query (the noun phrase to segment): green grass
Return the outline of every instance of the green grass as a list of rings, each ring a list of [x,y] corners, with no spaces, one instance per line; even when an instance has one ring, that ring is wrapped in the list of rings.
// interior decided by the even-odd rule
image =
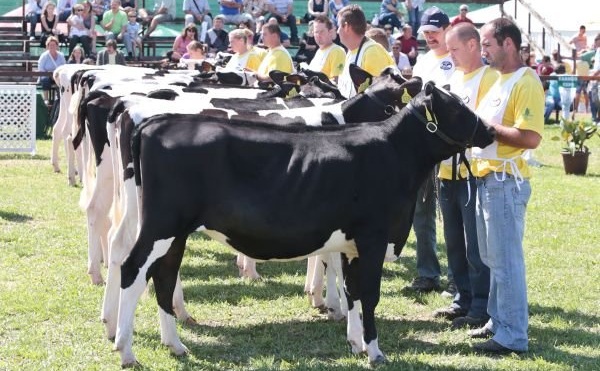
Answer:
[[[496,358],[476,355],[469,350],[471,342],[463,331],[451,331],[446,322],[432,318],[432,310],[450,303],[438,294],[407,296],[400,291],[415,275],[414,235],[410,237],[407,248],[398,262],[385,264],[381,301],[377,309],[378,342],[390,361],[378,370],[600,370],[600,249],[597,228],[600,211],[600,141],[597,137],[589,141],[592,152],[587,176],[565,176],[559,152],[561,143],[549,140],[559,129],[547,126],[543,142],[535,157],[545,165],[535,170],[532,182],[533,193],[528,209],[525,242],[530,310],[530,350],[527,354]],[[90,285],[86,272],[87,250],[85,216],[77,207],[80,189],[67,187],[65,174],[54,174],[49,163],[50,141],[38,141],[38,155],[32,159],[29,155],[0,154],[0,370],[118,370],[120,358],[105,337],[99,318],[103,288]],[[151,292],[143,297],[137,309],[134,350],[144,370],[353,370],[367,368],[366,356],[351,356],[345,341],[345,324],[328,321],[308,306],[302,292],[305,267],[303,262],[259,264],[258,268],[264,279],[255,283],[238,280],[231,251],[197,234],[189,239],[181,272],[188,311],[200,322],[196,327],[180,326],[179,333],[191,352],[187,357],[173,357],[160,343],[156,303]],[[441,252],[441,262],[446,267],[445,254]],[[443,239],[438,240],[443,251]]]

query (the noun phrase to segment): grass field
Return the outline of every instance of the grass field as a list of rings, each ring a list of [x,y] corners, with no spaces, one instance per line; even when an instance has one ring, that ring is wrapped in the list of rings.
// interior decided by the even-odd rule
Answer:
[[[471,342],[464,331],[450,331],[448,323],[432,318],[432,310],[450,303],[438,294],[406,295],[401,290],[415,275],[414,238],[412,234],[400,261],[385,265],[381,301],[377,309],[378,342],[390,361],[378,370],[600,370],[600,248],[597,227],[600,210],[600,137],[589,141],[592,152],[587,177],[564,176],[559,152],[561,144],[549,139],[558,133],[558,128],[547,126],[544,140],[535,157],[545,165],[535,171],[532,180],[533,193],[528,209],[525,242],[530,310],[530,351],[526,354],[498,358],[476,355],[470,349]],[[77,206],[80,189],[67,187],[65,174],[54,174],[49,163],[49,141],[38,141],[38,156],[0,154],[0,370],[115,370],[120,368],[119,357],[105,337],[99,318],[103,288],[91,285],[86,274],[87,247],[85,217]],[[188,311],[200,322],[195,328],[180,325],[179,333],[191,352],[187,357],[173,357],[160,343],[156,303],[151,292],[142,299],[136,313],[134,348],[142,369],[155,370],[354,370],[367,368],[366,356],[352,356],[345,343],[345,324],[329,322],[309,306],[302,292],[305,267],[303,262],[259,264],[258,269],[264,278],[256,283],[238,280],[231,251],[196,234],[189,239],[181,272]],[[443,241],[439,236],[441,263],[446,266]]]

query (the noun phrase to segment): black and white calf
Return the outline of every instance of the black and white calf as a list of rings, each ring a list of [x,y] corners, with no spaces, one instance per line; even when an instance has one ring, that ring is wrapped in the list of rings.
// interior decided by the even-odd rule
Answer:
[[[196,115],[168,114],[153,116],[139,125],[132,140],[135,175],[142,188],[141,227],[133,248],[121,267],[121,290],[116,344],[123,366],[136,364],[132,349],[134,312],[148,279],[153,279],[160,308],[161,340],[176,354],[184,354],[187,350],[178,337],[172,313],[172,297],[187,237],[195,230],[202,230],[210,236],[255,259],[290,259],[336,251],[343,252],[343,266],[349,306],[347,337],[355,353],[366,351],[370,362],[379,363],[385,359],[379,348],[374,313],[379,300],[382,266],[389,243],[401,250],[409,234],[418,188],[436,163],[471,145],[484,147],[492,142],[494,131],[465,106],[460,98],[429,83],[400,113],[380,122],[328,127],[276,126],[252,119],[245,123],[241,114],[232,125],[229,119]]]

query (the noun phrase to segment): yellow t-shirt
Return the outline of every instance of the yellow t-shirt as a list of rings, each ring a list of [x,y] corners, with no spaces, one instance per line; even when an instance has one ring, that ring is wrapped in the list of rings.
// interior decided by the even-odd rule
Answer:
[[[394,60],[386,50],[378,43],[375,42],[370,45],[368,45],[362,55],[362,59],[358,65],[364,70],[368,72],[373,76],[379,76],[386,67],[393,67],[396,65]],[[359,48],[349,52],[351,57],[350,61],[354,61]]]
[[[514,85],[510,95],[502,121],[502,125],[508,127],[513,127],[525,130],[531,130],[541,135],[544,127],[544,118],[545,96],[542,85],[534,70],[528,69],[524,74]],[[507,159],[514,158],[516,164],[521,174],[525,179],[530,177],[530,170],[525,159],[521,156],[525,149],[513,147],[503,143],[498,142],[496,153],[496,158]],[[512,174],[510,166],[504,167],[502,162],[498,160],[486,159],[473,159],[471,166],[474,175],[478,177],[482,177],[493,171],[503,172],[505,169],[507,173]],[[514,73],[500,75],[500,81],[503,82],[509,79]]]
[[[267,53],[267,50],[263,48],[255,46],[254,45],[251,49],[251,52],[257,55],[261,63]]]
[[[241,55],[237,54],[237,53],[232,56],[230,60],[227,64],[227,68],[240,68],[244,69],[244,68],[248,69],[252,71],[257,71],[257,70],[261,63],[261,60],[259,56],[251,50]]]
[[[324,73],[330,80],[340,75],[343,71],[346,55],[344,49],[338,45],[334,44],[330,45],[330,50],[322,64],[320,72]],[[321,56],[323,52],[320,50],[318,50],[313,58],[313,62],[314,61]],[[311,61],[311,66],[313,63]]]
[[[258,68],[257,73],[263,75],[268,75],[269,71],[277,70],[288,73],[293,73],[293,63],[291,58],[288,52],[283,46],[280,46],[275,48],[268,51],[265,57]]]
[[[487,68],[481,78],[480,84],[475,104],[475,107],[477,107],[482,98],[486,95],[489,90],[494,84],[499,77],[499,73],[495,70],[491,68]],[[441,162],[438,177],[442,179],[452,180],[452,166],[443,162]],[[463,75],[463,82],[469,81],[477,75],[482,67],[481,67],[476,70]],[[466,178],[468,172],[464,164],[460,164],[460,174],[462,178]]]

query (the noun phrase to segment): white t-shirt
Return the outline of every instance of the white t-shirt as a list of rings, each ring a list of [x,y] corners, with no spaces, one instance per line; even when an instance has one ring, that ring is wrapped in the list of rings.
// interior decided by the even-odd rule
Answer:
[[[455,70],[455,66],[453,61],[448,53],[440,57],[436,56],[432,50],[423,55],[419,56],[415,65],[413,68],[413,76],[417,76],[421,78],[424,84],[429,81],[433,81],[437,86],[442,86],[448,83]]]

